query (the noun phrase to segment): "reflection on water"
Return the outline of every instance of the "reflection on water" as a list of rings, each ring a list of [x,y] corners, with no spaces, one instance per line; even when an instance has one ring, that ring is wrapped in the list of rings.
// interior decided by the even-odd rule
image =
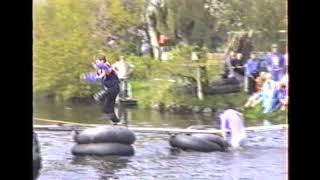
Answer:
[[[218,122],[215,118],[215,114],[179,114],[167,112],[168,113],[162,113],[157,111],[147,110],[136,108],[129,108],[118,106],[116,108],[116,112],[122,122],[131,125],[129,126],[150,127],[176,127],[185,128],[191,126],[201,125],[208,126],[216,128],[218,127]],[[103,124],[110,124],[110,122],[104,119],[104,115],[101,111],[101,106],[94,104],[72,104],[54,103],[42,100],[43,101],[34,101],[34,117],[46,119],[60,120],[80,123]],[[254,122],[250,123],[245,122],[247,126],[257,125]],[[44,124],[45,122],[36,121],[35,124]]]
[[[119,106],[120,107],[116,107],[116,112],[122,121],[130,124],[130,126],[149,127],[182,127],[184,128],[193,125],[202,125],[217,124],[212,115],[188,114],[161,113],[157,111],[145,110],[137,108],[127,108]],[[34,117],[57,120],[62,120],[81,123],[102,124],[109,123],[111,122],[103,120],[104,114],[99,110],[101,109],[98,105],[94,104],[87,105],[83,104],[72,105],[64,104],[60,104],[43,101],[35,101],[34,104]],[[36,122],[36,124],[40,124],[43,122]]]
[[[40,173],[39,180],[58,179],[92,180],[113,179],[205,179],[237,179],[244,178],[274,180],[282,180],[287,178],[287,171],[286,167],[287,161],[285,154],[287,150],[286,140],[281,135],[283,131],[266,132],[257,134],[249,133],[249,141],[251,145],[245,149],[239,151],[203,153],[199,152],[188,152],[171,149],[168,140],[169,136],[164,134],[150,134],[136,133],[137,139],[134,145],[135,151],[135,155],[130,157],[119,157],[115,156],[109,157],[90,157],[88,156],[78,157],[71,155],[71,149],[74,144],[70,132],[38,131],[39,139],[41,147],[41,153],[43,160],[43,168]],[[253,138],[258,136],[269,136],[270,140],[260,140],[259,142]],[[273,142],[273,144],[268,144],[268,141]]]
[[[137,138],[136,142],[134,143],[135,155],[130,157],[76,157],[71,154],[71,150],[74,144],[72,139],[71,132],[37,131],[38,135],[43,163],[43,167],[40,172],[39,180],[93,180],[116,179],[144,179],[148,180],[157,179],[163,179],[167,180],[176,179],[195,179],[226,180],[237,179],[282,180],[287,179],[287,145],[286,132],[282,131],[276,131],[248,133],[249,142],[248,147],[242,150],[230,152],[214,152],[210,153],[188,152],[171,149],[168,142],[169,136],[165,134],[145,133],[135,133]],[[199,125],[206,125],[217,126],[217,122],[210,116],[182,114],[161,113],[154,111],[118,107],[117,112],[122,120],[128,122],[130,126],[175,127],[185,128],[190,126]],[[40,102],[36,101],[34,105],[34,116],[40,118],[62,120],[84,123],[105,124],[106,122],[100,119],[103,115],[100,111],[100,107],[96,105],[79,105],[55,104],[48,102]],[[44,122],[35,121],[36,124]]]

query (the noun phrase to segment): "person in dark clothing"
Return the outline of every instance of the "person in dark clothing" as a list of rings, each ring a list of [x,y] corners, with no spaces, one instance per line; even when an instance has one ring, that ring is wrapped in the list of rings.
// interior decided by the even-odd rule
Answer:
[[[258,75],[258,64],[255,53],[253,51],[250,56],[250,59],[248,59],[245,65],[245,77],[244,82],[245,86],[245,90],[250,96],[255,90],[255,80]]]
[[[239,74],[243,76],[244,74],[244,66],[243,68],[244,63],[242,58],[242,54],[241,53],[237,53],[236,58],[231,61],[231,64],[233,68],[234,66],[234,71]]]
[[[231,78],[234,77],[234,72],[232,64],[233,61],[235,61],[235,54],[233,50],[231,50],[228,55],[224,62],[224,74],[222,75],[223,79]]]
[[[116,98],[120,91],[120,81],[116,73],[113,69],[110,63],[108,63],[106,59],[103,55],[97,57],[97,61],[94,67],[101,73],[97,74],[91,73],[83,76],[82,79],[88,82],[92,82],[94,81],[101,80],[102,88],[102,90],[97,93],[93,96],[95,100],[99,102],[103,102],[102,111],[106,114],[106,118],[111,121],[115,124],[119,122],[120,121],[116,114],[115,113],[115,104]]]
[[[115,108],[115,104],[116,98],[120,91],[120,81],[116,73],[111,66],[106,64],[106,60],[105,56],[101,56],[100,55],[99,60],[101,60],[105,66],[105,69],[100,66],[104,75],[101,80],[103,88],[105,92],[104,97],[105,95],[102,111],[107,114],[107,119],[111,120],[114,123],[118,123],[119,121],[114,109]]]

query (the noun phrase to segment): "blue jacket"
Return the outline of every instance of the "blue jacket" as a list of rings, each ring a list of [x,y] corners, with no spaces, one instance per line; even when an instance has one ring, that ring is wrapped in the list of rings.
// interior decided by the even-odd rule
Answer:
[[[101,78],[95,73],[93,72],[85,74],[85,76],[83,78],[84,81],[89,82],[95,82],[99,80],[101,80],[102,85],[108,88],[114,87],[114,86],[119,84],[120,82],[120,81],[117,75],[113,69],[112,71],[112,67],[104,64],[97,64],[98,69],[111,70],[111,73],[107,75],[105,75]]]
[[[245,74],[247,75],[251,75],[256,72],[258,71],[258,64],[257,60],[249,59],[248,59],[246,64],[244,65],[245,67]]]
[[[284,57],[281,53],[277,52],[278,53],[269,53],[267,57],[268,68],[270,72],[273,71],[282,71],[285,65],[285,61]]]
[[[119,85],[120,81],[118,77],[115,72],[116,71],[112,71],[110,74],[106,75],[102,78],[102,83],[105,87],[110,88],[115,87],[113,86]]]

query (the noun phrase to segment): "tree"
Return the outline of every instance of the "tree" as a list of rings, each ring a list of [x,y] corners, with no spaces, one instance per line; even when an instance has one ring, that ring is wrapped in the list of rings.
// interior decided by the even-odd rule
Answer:
[[[140,17],[142,5],[142,0],[124,1],[98,0],[89,1],[83,0],[76,1],[72,0],[52,0],[39,3],[38,1],[33,4],[34,8],[33,18],[34,20],[34,43],[33,47],[34,79],[34,91],[39,92],[48,91],[62,97],[68,98],[74,96],[87,96],[96,88],[80,81],[79,74],[92,70],[89,66],[92,60],[93,55],[99,53],[104,53],[109,57],[116,58],[117,54],[122,53],[121,49],[112,49],[106,46],[105,41],[106,37],[110,35],[119,37],[119,42],[128,40],[131,36],[130,28],[142,23]]]

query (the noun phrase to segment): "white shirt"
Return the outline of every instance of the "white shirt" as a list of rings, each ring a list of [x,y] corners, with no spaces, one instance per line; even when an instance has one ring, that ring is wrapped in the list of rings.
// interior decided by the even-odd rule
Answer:
[[[124,61],[120,61],[116,62],[116,63],[112,65],[117,74],[120,79],[127,79],[132,71],[133,69],[133,65],[131,65],[128,63]]]
[[[240,145],[240,141],[246,138],[246,134],[244,124],[242,120],[242,114],[239,112],[232,109],[229,109],[225,111],[224,112],[220,117],[221,121],[221,130],[223,130],[223,135],[225,139],[226,137],[226,124],[228,121],[231,132],[231,145],[234,147],[239,147]]]

